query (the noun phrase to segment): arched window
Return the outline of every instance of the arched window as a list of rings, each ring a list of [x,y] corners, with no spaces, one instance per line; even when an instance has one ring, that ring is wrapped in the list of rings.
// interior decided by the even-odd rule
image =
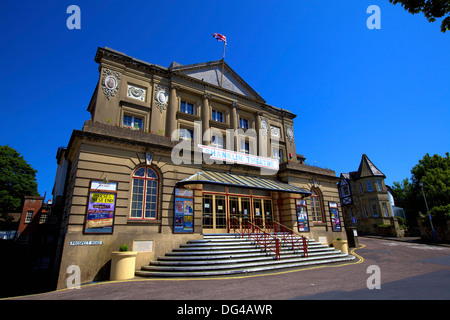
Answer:
[[[321,203],[322,201],[319,190],[315,189],[317,188],[312,188],[311,191],[310,201],[311,203],[311,215],[314,222],[324,222],[323,218],[322,207]]]
[[[157,219],[159,191],[159,176],[150,166],[141,166],[134,171],[132,178],[131,206],[130,219]]]

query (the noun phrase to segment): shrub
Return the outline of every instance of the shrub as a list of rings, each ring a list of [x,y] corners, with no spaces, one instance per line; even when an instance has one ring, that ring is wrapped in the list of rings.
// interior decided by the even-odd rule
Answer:
[[[124,252],[128,251],[128,246],[126,244],[122,244],[119,249],[120,252]]]

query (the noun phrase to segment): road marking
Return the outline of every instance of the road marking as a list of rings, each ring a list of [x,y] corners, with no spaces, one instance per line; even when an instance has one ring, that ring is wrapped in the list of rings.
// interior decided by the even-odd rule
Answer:
[[[431,245],[423,244],[408,243],[402,242],[386,242],[385,244],[392,247],[399,246],[403,246],[414,249],[427,250],[433,250],[440,251],[446,249],[444,248]]]

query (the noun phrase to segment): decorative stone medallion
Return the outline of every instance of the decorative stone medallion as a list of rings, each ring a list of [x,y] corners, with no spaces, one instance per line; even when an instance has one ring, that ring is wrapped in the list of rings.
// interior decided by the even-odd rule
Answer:
[[[156,104],[158,108],[159,108],[161,113],[167,108],[169,96],[168,98],[168,88],[160,85],[156,85],[155,96]]]
[[[261,124],[262,134],[263,136],[267,136],[268,134],[268,130],[269,128],[268,123],[266,118],[262,117],[261,118]]]
[[[288,141],[292,143],[294,140],[294,134],[292,125],[286,125],[285,128],[286,132],[286,136],[288,140]]]
[[[128,97],[142,101],[145,101],[146,91],[144,88],[141,88],[137,86],[131,85],[129,83],[128,87],[127,94]]]
[[[120,72],[114,72],[109,69],[104,69],[103,72],[104,78],[103,76],[102,84],[103,88],[103,92],[107,97],[109,101],[112,95],[113,98],[119,88],[119,86]]]

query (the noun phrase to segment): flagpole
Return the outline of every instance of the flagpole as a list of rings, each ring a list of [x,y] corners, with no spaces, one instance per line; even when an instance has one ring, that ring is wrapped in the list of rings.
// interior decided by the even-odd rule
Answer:
[[[226,42],[224,41],[223,53],[222,66],[221,82],[221,87],[223,87],[223,80],[224,66],[225,52],[225,48]]]

